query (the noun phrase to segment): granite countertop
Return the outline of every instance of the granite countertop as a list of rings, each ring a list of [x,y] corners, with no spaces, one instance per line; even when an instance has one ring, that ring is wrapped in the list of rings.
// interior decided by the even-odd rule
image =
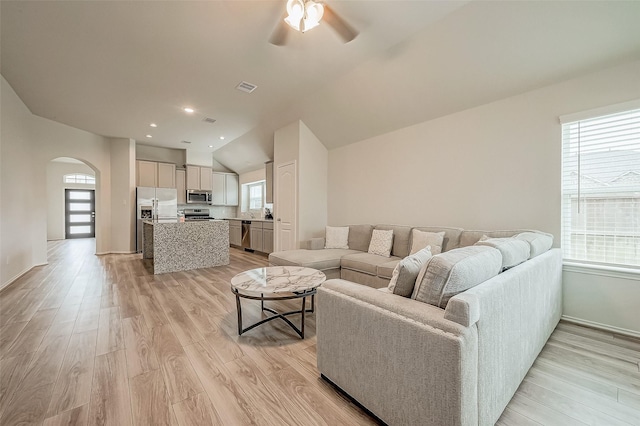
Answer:
[[[162,224],[170,224],[179,223],[190,224],[194,223],[213,222],[220,222],[224,220],[224,219],[197,220],[192,221],[188,221],[180,222],[177,218],[175,219],[164,219],[148,220],[144,220],[143,223],[146,223],[151,225]]]
[[[243,221],[262,222],[273,222],[273,219],[255,218],[226,218],[221,220],[234,220]]]

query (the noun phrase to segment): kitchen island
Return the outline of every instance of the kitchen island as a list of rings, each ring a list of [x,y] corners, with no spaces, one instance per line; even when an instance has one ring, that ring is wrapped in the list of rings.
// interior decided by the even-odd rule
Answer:
[[[194,221],[181,222],[173,219],[167,220],[143,221],[143,259],[153,259],[153,273],[157,274],[225,265],[229,265],[229,226],[228,221],[222,220]]]

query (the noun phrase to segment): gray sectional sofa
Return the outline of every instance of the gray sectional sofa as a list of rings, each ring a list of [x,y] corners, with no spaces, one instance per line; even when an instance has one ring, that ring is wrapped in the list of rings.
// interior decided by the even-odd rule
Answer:
[[[455,228],[428,227],[419,229],[445,233],[441,254],[430,259],[435,263],[454,263],[468,255],[480,261],[459,262],[460,268],[449,270],[447,280],[478,279],[472,268],[496,269],[489,278],[445,299],[429,303],[428,272],[418,277],[411,296],[405,298],[386,289],[396,264],[409,254],[412,227],[384,225],[357,225],[349,228],[349,249],[325,249],[322,239],[309,241],[307,249],[272,253],[269,258],[272,265],[302,265],[323,270],[329,279],[318,289],[316,322],[318,367],[321,374],[389,425],[490,425],[495,424],[560,319],[562,303],[561,277],[562,261],[560,250],[552,248],[548,237],[530,241],[530,256],[526,261],[501,272],[499,260],[506,257],[497,248],[473,246],[484,236],[499,238],[514,236],[524,231],[472,231]],[[394,239],[390,258],[366,253],[372,229],[394,229]]]

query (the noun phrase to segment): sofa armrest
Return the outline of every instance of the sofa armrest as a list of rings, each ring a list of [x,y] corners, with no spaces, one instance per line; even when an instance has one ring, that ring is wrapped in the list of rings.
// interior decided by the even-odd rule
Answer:
[[[299,244],[301,249],[313,250],[317,250],[324,249],[325,245],[325,239],[321,237],[319,238],[312,238],[309,240],[303,241]]]
[[[319,288],[317,296],[318,307],[316,316],[318,370],[326,377],[388,424],[455,425],[477,425],[477,334],[475,325],[466,327],[444,318],[444,311],[436,307],[343,280],[329,280]]]
[[[478,298],[476,295],[463,292],[451,298],[448,303],[445,310],[444,318],[453,321],[466,327],[468,327],[476,323],[480,317],[480,306]]]

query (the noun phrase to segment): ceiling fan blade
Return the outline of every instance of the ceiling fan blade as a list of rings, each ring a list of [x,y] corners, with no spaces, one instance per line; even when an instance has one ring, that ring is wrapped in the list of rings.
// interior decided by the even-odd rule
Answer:
[[[287,15],[285,14],[279,21],[272,33],[269,39],[269,43],[278,46],[285,46],[289,30],[289,25],[283,20]]]
[[[358,34],[358,31],[346,22],[346,21],[333,11],[334,10],[325,3],[324,8],[323,20],[335,30],[345,44],[355,39]]]

